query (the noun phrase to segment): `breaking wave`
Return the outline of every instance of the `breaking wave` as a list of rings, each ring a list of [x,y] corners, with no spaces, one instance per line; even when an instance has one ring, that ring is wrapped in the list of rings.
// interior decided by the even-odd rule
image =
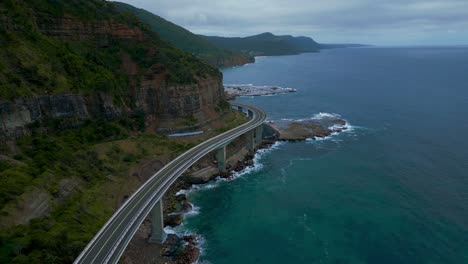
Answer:
[[[335,113],[331,113],[321,112],[317,114],[316,114],[311,117],[311,119],[322,119],[326,118],[333,119],[341,118],[341,115]]]
[[[188,196],[193,193],[199,191],[207,190],[217,188],[221,182],[230,181],[237,179],[245,175],[246,175],[263,170],[263,165],[261,161],[264,156],[279,148],[287,142],[278,141],[268,148],[258,150],[255,154],[253,160],[254,162],[252,166],[247,166],[241,171],[233,173],[232,177],[228,178],[224,178],[218,177],[212,181],[205,184],[193,184],[190,189],[183,189],[178,191],[175,195],[184,194]],[[197,246],[200,250],[200,254],[203,255],[206,249],[205,244],[205,239],[201,235],[194,232],[186,227],[183,222],[182,224],[173,228],[168,226],[164,228],[165,232],[168,234],[174,234],[180,237],[188,235],[193,235],[197,236]],[[184,218],[185,219],[196,216],[200,213],[201,208],[191,203],[193,209],[183,214]]]

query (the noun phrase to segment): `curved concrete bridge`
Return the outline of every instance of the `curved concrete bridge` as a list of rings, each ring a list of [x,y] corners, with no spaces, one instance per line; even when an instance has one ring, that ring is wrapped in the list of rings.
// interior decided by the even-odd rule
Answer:
[[[153,223],[151,241],[160,243],[164,241],[166,236],[163,229],[162,198],[164,194],[180,175],[192,165],[201,158],[212,151],[216,151],[216,157],[218,162],[218,166],[221,171],[225,170],[226,146],[236,138],[248,133],[249,139],[248,148],[252,150],[261,143],[262,137],[262,126],[266,118],[266,113],[257,108],[237,103],[231,105],[249,116],[250,120],[244,124],[224,133],[210,139],[196,146],[179,156],[164,167],[154,175],[133,194],[117,211],[98,232],[77,258],[74,263],[117,263],[131,239],[145,219],[151,212],[152,224]]]

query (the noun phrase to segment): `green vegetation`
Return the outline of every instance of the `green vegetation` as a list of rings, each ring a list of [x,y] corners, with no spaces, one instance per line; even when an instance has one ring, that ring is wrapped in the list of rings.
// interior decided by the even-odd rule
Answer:
[[[230,63],[237,61],[244,63],[253,62],[253,59],[247,55],[239,52],[231,51],[217,47],[202,37],[191,32],[152,13],[142,9],[137,8],[128,4],[118,2],[114,2],[114,5],[125,14],[131,14],[136,16],[149,25],[151,29],[164,39],[168,41],[175,46],[185,51],[193,54],[204,61],[214,66],[225,66]]]
[[[22,137],[15,146],[8,146],[1,138],[0,149],[0,263],[71,263],[94,235],[126,197],[141,184],[142,178],[130,175],[131,169],[150,159],[166,162],[194,145],[189,143],[176,142],[163,136],[141,134],[145,127],[145,114],[136,110],[133,95],[143,77],[149,73],[157,74],[168,84],[191,84],[204,77],[221,77],[221,72],[198,60],[196,56],[178,49],[162,40],[134,15],[120,12],[110,2],[98,0],[5,0],[0,2],[0,101],[10,101],[20,98],[66,93],[77,93],[91,96],[101,92],[112,95],[114,102],[131,108],[133,115],[113,120],[84,120],[74,117],[37,122],[30,126],[31,135]],[[47,208],[42,211],[37,208],[29,209],[36,201]],[[125,67],[129,64],[135,65],[135,72],[130,73]],[[186,122],[195,122],[191,117]],[[36,216],[32,211],[38,209]]]
[[[71,263],[127,196],[140,186],[144,179],[139,171],[146,162],[166,162],[193,146],[193,143],[177,142],[164,136],[141,134],[145,129],[145,113],[135,109],[134,93],[144,76],[151,72],[170,84],[191,84],[204,77],[221,77],[221,72],[198,60],[196,56],[176,48],[164,41],[133,14],[119,12],[111,2],[99,0],[5,0],[0,2],[0,101],[11,101],[21,98],[64,93],[77,93],[91,96],[102,92],[113,96],[114,102],[132,114],[111,120],[98,119],[84,120],[77,117],[44,120],[30,125],[31,134],[18,139],[16,143],[0,141],[0,263]],[[215,108],[221,113],[227,113],[226,128],[209,131],[206,136],[234,127],[245,121],[245,117],[238,113],[228,114],[229,104],[223,101]],[[193,125],[199,121],[190,116],[184,121],[184,125]],[[134,71],[127,69],[129,65],[134,66]]]
[[[224,112],[230,109],[231,107],[231,106],[229,102],[225,100],[221,100],[215,108],[216,111],[219,112]]]
[[[225,126],[224,126],[221,128],[216,129],[215,132],[218,134],[223,133],[229,131],[229,130],[241,125],[247,121],[248,119],[245,115],[237,111],[234,111],[232,115],[229,115],[229,117],[226,121],[225,119]]]
[[[35,124],[31,127],[33,135],[24,137],[18,141],[16,155],[0,161],[0,263],[71,263],[122,202],[125,198],[141,185],[142,180],[138,174],[139,169],[150,160],[167,162],[196,144],[173,140],[165,136],[135,133],[141,126],[140,116],[135,116],[112,121],[98,120],[87,120],[79,127],[62,129],[69,123],[78,120],[50,120]],[[50,197],[45,200],[51,207],[50,212],[42,217],[34,218],[28,223],[25,219],[21,225],[17,223],[22,214],[20,208],[26,207],[28,202],[34,201],[38,192],[46,193]],[[209,132],[205,136],[210,137],[236,127],[247,121],[247,117],[236,111],[229,111],[221,122],[222,127]],[[73,182],[76,186],[68,197],[63,187],[63,182]]]
[[[128,170],[146,158],[159,156],[162,160],[171,158],[193,146],[192,144],[180,143],[170,140],[164,136],[149,135],[129,136],[134,128],[138,127],[138,119],[124,118],[113,122],[97,121],[88,121],[79,128],[67,129],[53,134],[43,135],[39,124],[33,131],[32,136],[22,138],[18,144],[21,152],[18,163],[0,162],[0,207],[2,228],[0,232],[0,263],[71,263],[87,243],[107,220],[120,203],[118,193],[131,193],[131,187],[136,188],[140,182],[128,178]],[[8,225],[7,219],[15,216],[16,209],[22,202],[21,196],[38,189],[47,191],[52,198],[52,210],[49,215],[33,219],[29,225]],[[64,180],[75,181],[79,186],[70,197],[63,202],[60,184]]]
[[[54,94],[68,92],[88,94],[98,92],[106,92],[116,96],[116,102],[126,102],[129,106],[133,105],[128,94],[129,78],[136,78],[136,83],[155,65],[161,65],[170,72],[167,77],[168,83],[187,84],[196,82],[197,78],[207,76],[221,76],[217,70],[201,62],[194,56],[178,49],[163,41],[135,16],[128,13],[122,14],[109,2],[97,0],[76,0],[66,1],[44,0],[5,0],[0,3],[0,76],[0,98],[9,100],[21,97],[29,97],[41,94]],[[122,24],[133,30],[142,34],[141,38],[133,37],[129,38],[121,37],[110,29],[102,28],[103,32],[89,35],[80,23],[94,23],[97,27],[111,23]],[[66,23],[74,24],[85,32],[73,32],[74,36],[55,37],[53,32],[60,31],[61,19],[65,16],[73,18]],[[122,68],[122,54],[127,54],[138,66],[138,76],[130,76]],[[84,37],[77,37],[80,33]]]
[[[177,124],[178,127],[190,127],[195,126],[200,123],[199,122],[193,115],[187,117],[182,121]]]
[[[277,36],[270,33],[264,33],[258,35],[242,38],[236,37],[232,38],[209,36],[203,36],[207,41],[219,48],[233,51],[246,53],[255,56],[265,56],[286,55],[297,54],[307,52],[318,52],[321,46],[312,39],[308,37],[295,37],[287,35],[283,36]]]

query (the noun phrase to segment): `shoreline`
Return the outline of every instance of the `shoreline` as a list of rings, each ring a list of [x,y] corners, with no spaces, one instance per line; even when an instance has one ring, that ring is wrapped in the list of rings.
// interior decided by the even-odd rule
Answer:
[[[199,183],[187,183],[183,176],[176,182],[166,194],[164,198],[165,209],[164,216],[164,228],[168,234],[168,239],[162,246],[162,257],[167,257],[170,259],[164,263],[196,263],[199,259],[202,253],[201,243],[203,243],[203,237],[199,234],[193,234],[183,229],[183,223],[186,218],[198,213],[198,208],[190,202],[189,197],[190,193],[201,189],[205,186],[220,181],[230,181],[236,179],[238,174],[242,175],[249,172],[249,168],[254,168],[259,165],[255,161],[257,155],[262,154],[262,150],[267,150],[274,149],[275,145],[281,142],[293,142],[313,140],[321,140],[348,130],[350,128],[345,128],[338,131],[329,130],[329,133],[309,138],[283,139],[280,135],[281,131],[271,124],[264,124],[271,129],[272,138],[267,139],[252,153],[248,153],[242,156],[235,166],[230,166],[226,173],[216,173],[216,176]],[[181,227],[185,232],[180,232]],[[236,156],[240,151],[232,156]]]
[[[203,186],[209,185],[221,181],[231,181],[239,177],[236,173],[241,175],[247,172],[249,168],[253,168],[256,166],[255,159],[256,155],[261,154],[261,150],[266,150],[271,149],[274,144],[281,141],[277,140],[273,142],[270,141],[262,143],[253,153],[249,153],[242,158],[241,162],[224,173],[218,174],[218,176],[204,183],[194,184],[180,184],[165,195],[174,197],[178,202],[180,207],[187,208],[189,204],[190,206],[189,210],[177,210],[165,212],[165,229],[168,234],[168,241],[171,236],[169,243],[165,242],[163,245],[165,251],[174,252],[174,240],[179,240],[186,241],[184,251],[181,255],[173,257],[173,263],[196,263],[200,258],[202,251],[201,245],[202,241],[202,238],[200,234],[193,234],[187,233],[183,234],[179,234],[173,229],[181,228],[186,218],[198,213],[196,206],[189,202],[188,197],[190,193],[203,189]],[[183,259],[186,262],[179,262]]]
[[[260,86],[249,84],[224,84],[224,90],[225,96],[228,100],[232,100],[238,97],[264,96],[273,96],[283,94],[294,93],[298,91],[293,88],[284,87],[276,86]]]
[[[201,169],[193,171],[189,169],[186,174],[182,175],[170,188],[163,197],[164,223],[164,230],[168,230],[182,227],[186,216],[196,213],[196,207],[188,201],[186,192],[197,189],[197,186],[201,186],[222,179],[228,181],[236,178],[236,174],[241,173],[248,168],[255,166],[254,161],[256,155],[263,149],[268,149],[277,141],[266,140],[253,152],[248,152],[243,146],[245,142],[236,142],[232,155],[228,158],[227,167],[227,171],[224,173],[203,172],[209,162],[209,157],[202,158],[194,167],[201,167]],[[175,232],[165,232],[169,235],[166,240],[162,245],[149,243],[148,239],[151,233],[151,221],[148,216],[135,235],[121,259],[121,262],[129,264],[138,263],[145,263],[149,262],[154,263],[194,263],[199,259],[201,252],[199,245],[199,240],[200,236],[197,234],[175,234]],[[187,176],[202,171],[202,176],[199,175],[201,182],[193,183],[194,179]]]
[[[164,215],[164,228],[168,236],[166,240],[162,245],[150,244],[148,238],[151,232],[151,223],[149,219],[144,222],[135,236],[141,241],[139,243],[135,243],[134,248],[129,251],[135,251],[124,255],[121,262],[131,264],[145,262],[150,258],[153,263],[166,263],[170,264],[189,263],[196,263],[199,259],[202,253],[201,245],[203,237],[199,234],[192,234],[186,230],[179,232],[173,229],[183,229],[183,223],[187,217],[198,213],[196,206],[189,202],[188,195],[192,192],[202,189],[204,185],[221,181],[230,181],[236,179],[236,174],[242,175],[249,172],[249,168],[254,168],[258,165],[255,161],[257,155],[262,154],[262,150],[267,150],[272,149],[277,144],[281,142],[291,142],[317,140],[322,140],[345,131],[350,130],[349,123],[344,121],[347,126],[339,130],[327,130],[326,134],[321,133],[320,136],[292,138],[282,138],[280,133],[286,133],[272,123],[265,123],[265,127],[269,136],[264,137],[262,144],[253,152],[244,152],[245,148],[240,146],[244,142],[235,142],[237,148],[228,160],[227,172],[221,173],[218,171],[213,171],[211,165],[207,165],[207,158],[198,162],[194,167],[199,169],[193,170],[189,170],[174,183],[163,197]]]

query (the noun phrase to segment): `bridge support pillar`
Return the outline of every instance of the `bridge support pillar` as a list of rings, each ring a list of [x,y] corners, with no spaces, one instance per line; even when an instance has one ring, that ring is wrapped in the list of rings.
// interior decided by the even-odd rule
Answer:
[[[164,230],[163,211],[162,200],[160,200],[154,207],[151,212],[152,230],[151,236],[149,240],[150,243],[155,243],[160,244],[164,243],[167,237],[167,235]]]
[[[238,106],[238,111],[242,113],[244,113],[243,108],[244,107]]]
[[[248,109],[248,113],[247,113],[249,118],[252,118],[253,116],[253,111],[249,110]]]
[[[218,168],[220,171],[221,172],[225,172],[226,170],[226,146],[224,146],[216,150],[216,158],[218,166]]]
[[[263,125],[261,125],[255,128],[255,145],[257,146],[261,145],[263,136]]]
[[[247,145],[247,149],[252,152],[255,151],[256,143],[254,130],[250,130],[245,134],[246,136]]]

